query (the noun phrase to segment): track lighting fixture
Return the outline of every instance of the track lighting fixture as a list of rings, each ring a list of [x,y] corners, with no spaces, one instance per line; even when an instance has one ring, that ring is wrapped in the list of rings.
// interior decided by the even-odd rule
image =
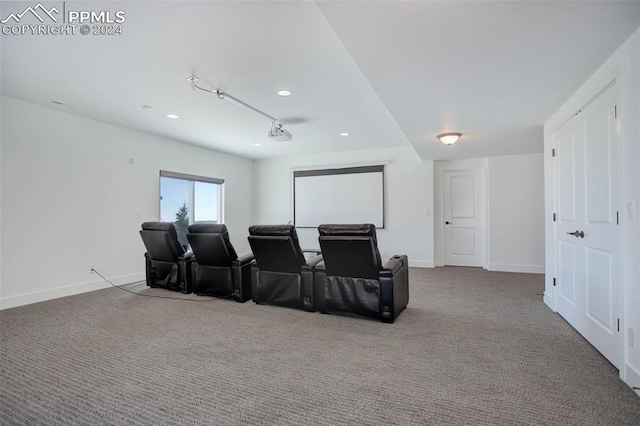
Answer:
[[[187,78],[193,90],[197,89],[203,91],[214,94],[220,99],[229,99],[270,119],[273,122],[268,134],[271,139],[278,141],[288,141],[292,139],[292,134],[284,128],[282,124],[278,122],[278,119],[233,96],[221,89],[209,88],[204,87],[198,84],[199,78],[193,75]]]

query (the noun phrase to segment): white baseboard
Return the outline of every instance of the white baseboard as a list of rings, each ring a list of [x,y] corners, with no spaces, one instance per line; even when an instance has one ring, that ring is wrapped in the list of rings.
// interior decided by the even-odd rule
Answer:
[[[640,387],[640,371],[633,366],[626,362],[625,367],[625,378],[624,382],[631,387]],[[634,390],[637,396],[640,396],[640,390]]]
[[[409,267],[424,268],[433,268],[436,266],[435,265],[434,261],[429,261],[413,260],[409,259]]]
[[[112,286],[100,278],[99,280],[39,291],[0,298],[0,310],[26,305],[87,292],[102,289]],[[116,285],[123,285],[145,280],[145,273],[136,273],[117,277],[107,278]]]
[[[556,312],[555,307],[553,301],[553,297],[551,296],[545,291],[545,293],[543,297],[543,302],[554,312]]]
[[[487,270],[492,271],[506,272],[525,273],[529,273],[544,274],[545,270],[544,265],[529,265],[507,264],[503,264],[489,263],[487,269]]]

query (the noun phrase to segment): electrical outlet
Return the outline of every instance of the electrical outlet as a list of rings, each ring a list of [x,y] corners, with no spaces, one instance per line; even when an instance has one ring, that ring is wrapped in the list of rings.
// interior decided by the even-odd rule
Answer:
[[[633,328],[632,327],[628,327],[628,343],[630,347],[635,348],[635,332]]]
[[[89,264],[89,273],[94,273],[96,266],[95,264],[91,264],[90,266]]]

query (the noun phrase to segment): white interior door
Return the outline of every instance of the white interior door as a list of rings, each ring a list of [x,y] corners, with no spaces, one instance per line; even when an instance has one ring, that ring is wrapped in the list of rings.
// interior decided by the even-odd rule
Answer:
[[[615,114],[616,90],[612,85],[554,133],[556,152],[558,210],[555,257],[557,268],[557,311],[614,365],[619,367],[620,351],[618,328],[618,239],[616,203],[617,191],[617,176],[615,169],[617,151]]]
[[[476,169],[474,170],[449,170],[443,172],[443,188],[444,246],[444,259],[445,265],[483,267],[483,249],[484,245],[483,238],[484,233],[482,177],[482,170]]]

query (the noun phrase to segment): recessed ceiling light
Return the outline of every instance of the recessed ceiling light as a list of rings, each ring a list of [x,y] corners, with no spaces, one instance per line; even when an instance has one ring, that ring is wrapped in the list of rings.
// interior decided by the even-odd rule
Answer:
[[[263,145],[259,143],[258,143],[254,143],[253,145],[257,147],[259,147]]]
[[[179,118],[179,116],[174,114],[167,114],[166,117],[171,119],[175,119]]]
[[[351,135],[347,132],[344,132],[340,133],[340,136],[347,136]]]
[[[279,91],[278,90],[278,95],[285,97],[289,96],[293,93],[289,90],[284,89]]]

